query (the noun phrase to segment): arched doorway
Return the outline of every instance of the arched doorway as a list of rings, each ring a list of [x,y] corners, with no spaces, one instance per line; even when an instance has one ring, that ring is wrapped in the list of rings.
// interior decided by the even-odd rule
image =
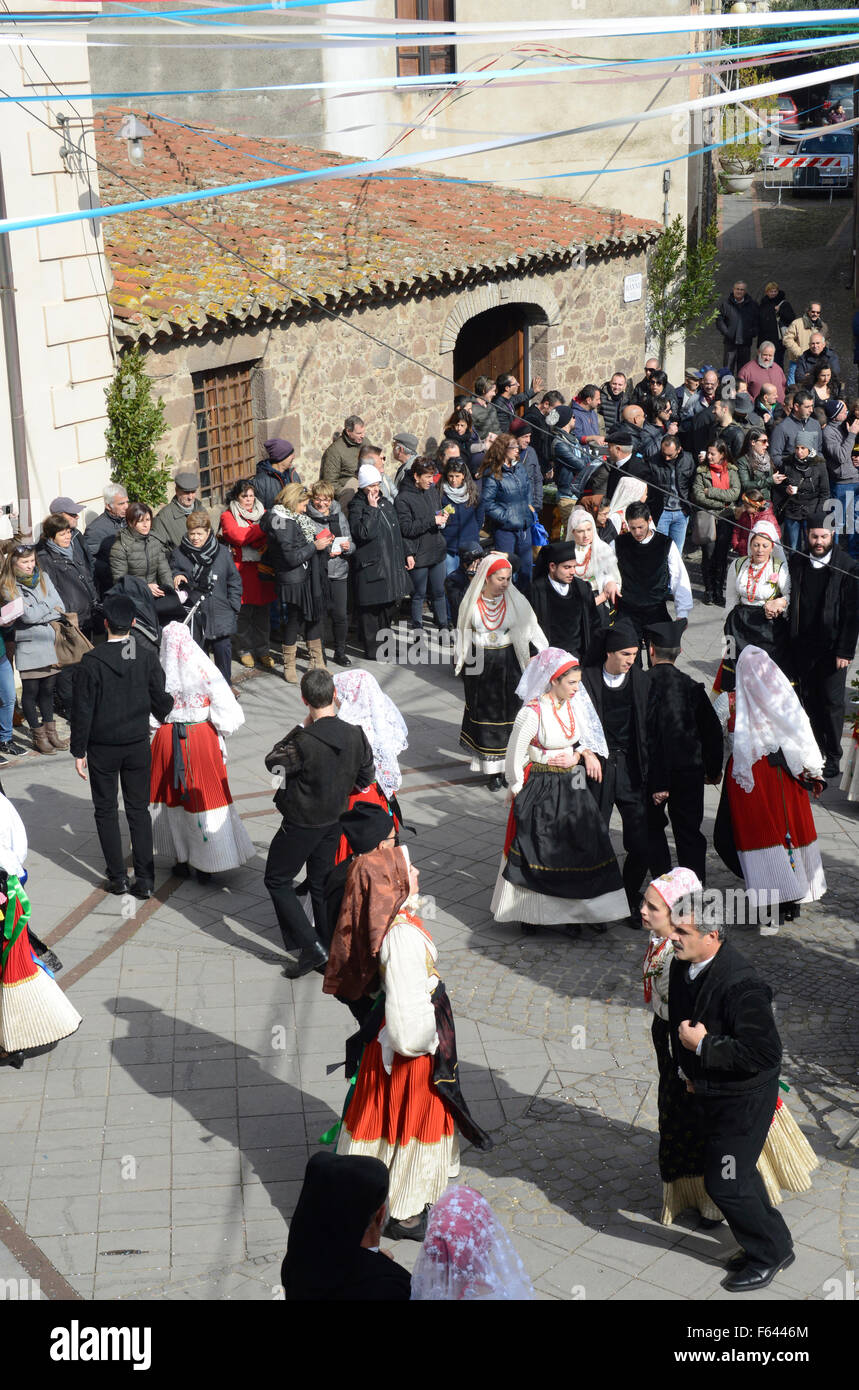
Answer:
[[[503,373],[513,372],[521,384],[529,380],[528,313],[523,305],[503,305],[480,313],[464,323],[458,334],[454,349],[454,378],[464,389],[471,390],[477,377],[484,376],[494,379]]]

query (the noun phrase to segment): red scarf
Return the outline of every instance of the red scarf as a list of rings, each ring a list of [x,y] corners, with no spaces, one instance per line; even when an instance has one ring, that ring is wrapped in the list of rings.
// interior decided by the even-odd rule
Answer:
[[[714,489],[723,490],[727,490],[730,484],[729,467],[726,461],[720,461],[718,464],[710,463],[711,485]]]

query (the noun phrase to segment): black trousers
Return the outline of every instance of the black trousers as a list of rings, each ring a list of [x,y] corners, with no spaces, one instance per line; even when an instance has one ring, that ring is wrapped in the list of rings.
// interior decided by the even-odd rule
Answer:
[[[378,634],[390,628],[396,619],[399,607],[398,603],[361,606],[358,610],[358,630],[359,640],[366,656],[370,659],[377,659]]]
[[[732,375],[736,375],[737,371],[750,361],[752,352],[752,341],[736,344],[730,344],[725,339],[723,355],[723,367],[728,369]]]
[[[329,600],[328,613],[331,622],[334,651],[340,653],[345,652],[348,621],[347,615],[348,593],[348,578],[338,579],[329,579]]]
[[[649,858],[647,816],[644,788],[637,771],[625,753],[610,749],[608,761],[603,763],[603,780],[598,783],[588,778],[588,785],[597,801],[606,826],[609,826],[612,810],[616,805],[622,821],[623,845],[626,856],[622,872],[623,884],[631,913],[638,912],[642,886],[648,870]]]
[[[339,821],[329,825],[314,827],[291,825],[284,821],[271,842],[266,863],[264,882],[272,900],[286,949],[291,951],[316,946],[321,942],[327,948],[329,943],[324,888],[327,877],[333,867],[341,830]],[[305,864],[315,928],[311,927],[302,904],[294,890],[294,883],[299,871]]]
[[[673,773],[668,786],[657,789],[670,792],[668,798],[658,806],[653,805],[652,797],[647,797],[647,813],[650,871],[653,878],[668,872],[672,866],[670,852],[666,834],[666,822],[670,819],[677,855],[677,865],[692,869],[704,885],[705,879],[707,840],[701,830],[704,810],[704,779],[702,770],[690,769]]]
[[[792,1242],[788,1226],[768,1198],[765,1186],[756,1166],[771,1124],[778,1094],[777,1078],[762,1088],[732,1097],[694,1096],[705,1136],[704,1179],[706,1191],[722,1212],[737,1242],[745,1251],[752,1266],[770,1267],[779,1263],[790,1253]]]
[[[125,812],[130,832],[135,878],[143,885],[152,887],[154,883],[154,864],[152,826],[149,809],[151,763],[150,746],[148,738],[126,745],[90,745],[86,754],[96,827],[105,861],[108,880],[119,880],[125,876],[125,865],[119,824],[118,787],[121,786]]]
[[[799,695],[810,721],[815,738],[823,753],[827,763],[840,764],[842,753],[842,741],[846,680],[849,668],[835,669],[835,656],[828,654],[809,665],[804,665],[798,674]]]

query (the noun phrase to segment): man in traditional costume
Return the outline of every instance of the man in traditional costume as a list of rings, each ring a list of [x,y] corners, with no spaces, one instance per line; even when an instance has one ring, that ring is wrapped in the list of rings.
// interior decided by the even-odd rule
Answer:
[[[666,833],[666,818],[670,818],[676,849],[677,863],[690,869],[705,882],[707,841],[701,830],[704,811],[704,786],[720,783],[724,756],[721,724],[702,684],[676,668],[685,626],[681,621],[650,625],[646,631],[650,662],[646,724],[648,759],[647,812],[649,868],[653,877],[667,873],[672,865]]]
[[[601,630],[591,585],[576,575],[576,545],[574,541],[559,541],[547,546],[540,552],[535,569],[535,578],[531,586],[530,601],[539,624],[551,645],[576,654],[583,664],[589,660]]]
[[[583,683],[604,733],[606,746],[601,779],[588,783],[606,827],[610,825],[612,811],[615,806],[621,816],[625,857],[623,871],[623,884],[628,904],[628,926],[640,928],[639,901],[649,862],[647,804],[648,766],[647,709],[649,688],[647,676],[636,660],[639,651],[638,634],[630,624],[620,620],[606,634],[604,663],[600,666],[588,666],[583,671]]]
[[[837,778],[841,761],[846,677],[859,637],[859,564],[844,548],[835,545],[831,513],[818,513],[808,518],[808,555],[793,553],[788,562],[792,585],[788,612],[789,648],[787,664],[808,715],[814,735],[824,755],[823,778]]]
[[[621,576],[622,591],[618,607],[620,615],[631,622],[641,643],[646,626],[656,622],[669,621],[667,601],[673,598],[677,620],[687,618],[692,608],[692,592],[687,571],[676,545],[668,537],[654,530],[649,508],[642,502],[635,502],[626,508],[627,532],[617,538],[614,549]]]

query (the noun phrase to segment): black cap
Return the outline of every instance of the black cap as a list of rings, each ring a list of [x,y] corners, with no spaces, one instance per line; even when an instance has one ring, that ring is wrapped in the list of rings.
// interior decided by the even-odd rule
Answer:
[[[395,827],[395,823],[391,815],[379,805],[373,803],[359,801],[340,817],[340,825],[354,853],[359,854],[367,853],[379,847]],[[402,824],[398,833],[414,835],[415,830]]]
[[[634,443],[632,435],[626,430],[622,429],[613,429],[606,437],[607,444],[613,444],[632,449]]]
[[[576,547],[574,541],[559,540],[548,545],[545,552],[548,563],[559,564],[576,559]]]
[[[109,626],[114,633],[123,634],[129,631],[137,615],[136,609],[132,599],[125,595],[108,593],[102,601],[102,611]]]
[[[632,624],[621,619],[608,629],[605,641],[605,649],[607,653],[639,646],[639,637]]]
[[[816,529],[825,529],[830,531],[834,531],[834,510],[821,511],[810,514],[806,519],[806,526],[807,530]]]
[[[682,636],[687,626],[686,618],[673,621],[666,621],[649,625],[645,629],[645,637],[659,647],[672,649],[681,647]]]

